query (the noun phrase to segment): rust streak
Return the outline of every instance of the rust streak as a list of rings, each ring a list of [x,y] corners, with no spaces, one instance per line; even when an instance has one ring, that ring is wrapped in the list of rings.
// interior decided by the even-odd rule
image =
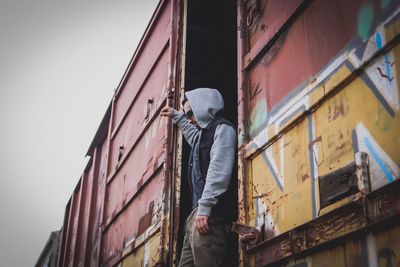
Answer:
[[[250,101],[254,99],[257,95],[263,91],[259,84],[255,84],[257,85],[253,85],[250,89],[249,87],[249,93]]]
[[[310,176],[306,174],[302,176],[301,179],[303,183],[308,179],[310,178]]]
[[[260,194],[252,197],[254,198],[252,199],[260,198],[268,196],[271,196],[273,191],[276,189],[269,191],[265,193]]]
[[[343,98],[338,101],[339,103],[334,102],[328,109],[328,122],[333,121],[340,117],[344,117],[346,114],[345,103],[343,102]]]
[[[312,152],[313,148],[313,145],[318,142],[322,142],[322,136],[319,136],[311,142],[308,147],[310,151],[311,150]]]
[[[148,212],[143,216],[142,216],[140,220],[139,219],[138,231],[137,235],[140,235],[145,232],[145,230],[151,226],[151,219],[153,214],[154,206],[154,201],[151,201],[149,204]]]

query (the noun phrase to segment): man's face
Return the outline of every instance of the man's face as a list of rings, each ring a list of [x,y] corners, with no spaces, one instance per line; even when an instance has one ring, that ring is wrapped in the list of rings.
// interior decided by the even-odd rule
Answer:
[[[187,118],[188,122],[194,125],[196,125],[196,120],[194,115],[193,114],[189,101],[186,101],[184,105],[184,108],[185,114],[188,114],[192,116],[187,116]]]

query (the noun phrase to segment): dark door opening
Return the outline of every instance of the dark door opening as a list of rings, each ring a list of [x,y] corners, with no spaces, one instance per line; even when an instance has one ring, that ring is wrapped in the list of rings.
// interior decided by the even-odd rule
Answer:
[[[187,26],[185,68],[185,91],[189,91],[200,87],[205,87],[218,89],[225,101],[224,117],[237,125],[237,32],[236,1],[226,0],[191,0],[187,2]],[[184,140],[182,154],[182,174],[180,208],[180,215],[178,235],[177,255],[179,260],[183,242],[185,221],[191,209],[191,198],[187,174],[187,167],[190,150],[189,146]],[[233,234],[228,241],[227,259],[224,266],[237,266],[238,257],[237,248],[237,236]],[[236,165],[233,173],[232,182],[237,183],[237,167]]]

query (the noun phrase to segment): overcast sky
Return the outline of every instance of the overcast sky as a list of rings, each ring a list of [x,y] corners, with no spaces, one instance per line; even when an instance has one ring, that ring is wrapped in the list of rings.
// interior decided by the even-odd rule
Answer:
[[[34,265],[48,238],[51,231],[58,230],[62,225],[65,206],[87,162],[85,155],[114,92],[132,56],[159,0],[121,0],[113,1],[99,0],[95,1],[73,0],[66,1],[38,0],[0,0],[0,121],[1,125],[0,152],[0,267],[26,267]]]

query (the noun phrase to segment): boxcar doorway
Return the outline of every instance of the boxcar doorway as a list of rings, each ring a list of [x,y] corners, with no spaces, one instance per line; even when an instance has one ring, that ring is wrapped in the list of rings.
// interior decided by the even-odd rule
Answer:
[[[189,91],[200,87],[206,87],[218,89],[222,95],[225,103],[224,116],[230,121],[237,125],[237,45],[236,1],[224,0],[215,1],[209,0],[192,0],[185,1],[186,23],[184,75],[184,83],[185,91]],[[184,235],[184,227],[185,221],[191,209],[191,198],[187,174],[187,168],[190,151],[189,145],[183,140],[182,157],[182,178],[180,192],[180,210],[177,249],[177,261],[179,261]],[[225,266],[237,266],[237,237],[232,234],[229,244]],[[233,171],[232,182],[237,183],[237,171]]]

